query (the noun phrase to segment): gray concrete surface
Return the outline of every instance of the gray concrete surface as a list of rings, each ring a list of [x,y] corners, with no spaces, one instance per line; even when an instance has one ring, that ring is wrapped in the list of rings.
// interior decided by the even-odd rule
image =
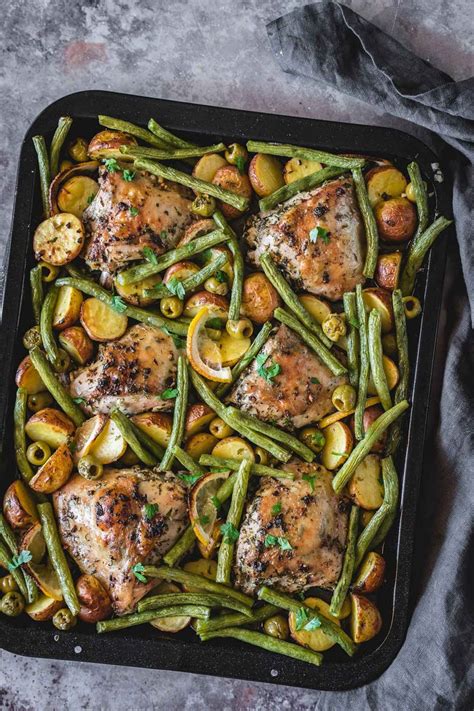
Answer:
[[[0,264],[9,235],[13,184],[21,141],[30,122],[47,104],[66,94],[83,89],[96,88],[268,112],[407,127],[367,106],[337,93],[327,87],[286,75],[279,70],[270,51],[264,23],[306,2],[300,0],[99,0],[4,0],[1,5],[0,124]],[[318,693],[175,673],[20,658],[0,650],[0,708],[16,711],[70,709],[109,709],[117,711],[136,709],[290,709],[294,711],[318,707]],[[457,80],[471,75],[473,66],[472,27],[472,3],[467,0],[346,0],[348,5]]]

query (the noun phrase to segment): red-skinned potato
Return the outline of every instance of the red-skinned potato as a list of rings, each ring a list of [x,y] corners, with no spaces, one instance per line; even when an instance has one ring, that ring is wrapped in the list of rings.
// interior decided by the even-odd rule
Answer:
[[[215,412],[207,405],[203,403],[197,403],[189,406],[186,414],[185,429],[185,439],[204,430],[207,426],[215,417]]]
[[[50,447],[55,449],[68,442],[69,438],[72,437],[75,431],[75,426],[71,419],[61,411],[53,408],[45,408],[32,415],[25,425],[25,431],[29,438],[34,441],[42,441],[47,443]]]
[[[38,471],[29,483],[30,487],[36,492],[46,494],[52,494],[65,484],[72,472],[73,466],[73,459],[67,445],[61,445]]]
[[[18,388],[23,388],[30,396],[46,390],[46,388],[39,374],[33,365],[29,356],[26,356],[19,365],[16,374],[15,381]]]
[[[220,318],[227,320],[229,304],[227,299],[223,296],[216,294],[214,294],[204,290],[196,293],[187,299],[184,305],[183,316],[188,317],[194,317],[204,306],[208,306],[212,313],[212,317]]]
[[[384,410],[380,405],[374,405],[364,410],[363,421],[363,431],[365,433],[371,424],[383,414]],[[388,430],[386,430],[374,444],[370,451],[373,453],[382,453],[384,452],[388,434]],[[350,425],[353,432],[354,430],[354,416],[352,416],[350,420]]]
[[[172,428],[172,416],[166,413],[154,412],[148,412],[135,415],[131,418],[132,422],[147,434],[156,442],[164,448],[167,446],[170,436]]]
[[[285,184],[283,173],[283,166],[275,156],[257,153],[252,159],[249,165],[248,172],[251,185],[259,197],[264,197],[270,195]]]
[[[94,356],[94,347],[93,343],[82,326],[73,326],[67,328],[59,334],[59,341],[62,347],[74,361],[80,365],[84,365]]]
[[[214,176],[212,183],[224,189],[241,196],[250,199],[252,194],[252,187],[249,179],[246,174],[241,174],[239,170],[236,166],[227,165],[218,169]],[[220,206],[222,212],[227,219],[233,219],[243,214],[239,209],[221,201]]]
[[[193,275],[199,271],[199,267],[195,263],[188,261],[181,261],[170,266],[165,272],[163,279],[163,283],[166,284],[172,279],[175,278],[181,281]]]
[[[95,160],[99,160],[113,158],[121,160],[133,160],[133,157],[120,153],[120,146],[128,146],[133,147],[137,146],[137,142],[134,137],[126,133],[119,131],[106,129],[96,134],[91,140],[88,146],[88,155]]]
[[[390,291],[392,291],[398,287],[401,268],[402,256],[402,252],[395,252],[388,254],[380,254],[377,260],[375,275],[375,280],[379,286]]]
[[[394,317],[392,303],[392,297],[390,292],[380,288],[373,287],[371,288],[364,289],[362,293],[365,306],[367,312],[374,308],[379,311],[381,318],[382,333],[388,333],[393,330],[394,324]]]
[[[112,611],[111,601],[108,593],[97,578],[95,576],[84,574],[79,577],[76,582],[76,589],[80,605],[79,619],[88,623],[95,623],[105,619],[111,615]]]
[[[359,593],[372,593],[379,589],[383,583],[386,564],[383,556],[373,551],[368,553],[364,560],[354,581],[352,587],[354,592]]]
[[[382,619],[378,608],[367,598],[359,594],[351,593],[351,600],[352,609],[350,626],[352,639],[356,643],[360,643],[368,641],[378,634],[382,626]]]
[[[6,519],[10,526],[15,530],[25,530],[32,526],[38,519],[36,506],[31,495],[23,481],[19,480],[15,480],[6,490],[3,501],[3,512]]]
[[[273,317],[273,313],[280,303],[280,299],[277,292],[266,276],[261,271],[250,275],[244,279],[242,293],[241,314],[250,319],[255,323],[262,324]]]
[[[205,219],[198,220],[190,224],[186,229],[183,236],[179,242],[179,246],[185,245],[198,237],[202,236],[216,229],[216,223],[211,219]]]
[[[417,222],[417,215],[415,206],[405,198],[395,198],[384,202],[380,202],[375,208],[374,212],[378,230],[381,239],[387,242],[394,243],[404,242],[412,237],[415,231]]]

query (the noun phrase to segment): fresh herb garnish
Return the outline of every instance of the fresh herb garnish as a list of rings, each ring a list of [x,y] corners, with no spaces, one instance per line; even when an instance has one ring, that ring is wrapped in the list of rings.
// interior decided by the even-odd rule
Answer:
[[[293,550],[293,548],[289,542],[285,537],[271,535],[270,533],[265,536],[264,543],[265,547],[270,547],[278,545],[281,550]]]
[[[315,377],[310,377],[312,378],[310,380],[312,384],[320,384],[320,383],[319,379]]]
[[[116,159],[114,158],[110,158],[103,161],[106,169],[108,172],[113,173],[119,170],[120,169]]]
[[[87,200],[87,204],[90,205],[94,199],[95,195],[93,194],[92,194],[88,196]]]
[[[224,320],[220,318],[216,317],[210,319],[206,322],[206,326],[209,328],[216,329],[223,329],[225,324]]]
[[[302,478],[303,480],[308,482],[310,486],[311,490],[311,492],[314,492],[315,488],[315,483],[314,483],[317,477],[318,476],[314,475],[304,474]]]
[[[211,497],[211,502],[217,510],[221,507],[221,502],[218,497],[214,495],[214,496]]]
[[[171,337],[173,341],[176,348],[183,348],[185,345],[185,339],[184,339],[178,335],[171,332],[167,326],[160,326],[161,330],[167,335]]]
[[[348,454],[344,452],[340,452],[332,451],[331,454],[335,456],[338,456],[346,458],[349,456]]]
[[[167,289],[174,295],[178,297],[179,299],[183,300],[186,293],[181,281],[175,277],[172,277],[166,284]]]
[[[138,215],[139,213],[139,209],[134,206],[130,206],[129,209],[129,211],[132,217],[134,217]]]
[[[110,305],[113,310],[119,313],[123,313],[127,310],[127,306],[123,301],[120,296],[116,295],[112,296]]]
[[[196,481],[200,479],[202,475],[201,473],[194,474],[178,473],[177,476],[186,483],[190,485],[193,485]]]
[[[317,629],[321,627],[321,623],[319,619],[315,617],[312,617],[304,626],[304,630],[309,631],[311,631]]]
[[[303,629],[307,631],[311,631],[317,629],[321,626],[321,621],[316,617],[310,617],[306,609],[304,608],[300,608],[296,611],[295,616],[296,630],[298,631]]]
[[[318,431],[313,434],[312,434],[311,438],[314,445],[319,448],[323,448],[325,444],[326,441],[324,435],[319,431]]]
[[[166,400],[170,399],[174,399],[177,397],[178,393],[179,392],[177,388],[168,388],[163,391],[160,396],[161,399]]]
[[[246,159],[242,156],[238,156],[235,160],[235,164],[238,169],[240,174],[242,174],[245,172],[246,164]]]
[[[262,377],[268,382],[271,382],[273,378],[277,376],[281,371],[281,366],[277,363],[271,361],[269,366],[265,367],[264,363],[265,364],[269,357],[266,353],[261,353],[256,356],[257,370],[258,374]]]
[[[145,568],[143,564],[141,563],[137,563],[132,567],[132,571],[137,579],[141,582],[143,583],[147,583],[148,582],[146,577],[143,573]]]
[[[144,511],[145,519],[149,521],[149,520],[154,519],[153,518],[158,511],[160,507],[156,504],[150,503],[148,503],[144,505]]]
[[[230,544],[235,542],[239,536],[239,531],[234,526],[231,522],[227,522],[220,526],[220,530],[223,535],[223,541]]]
[[[199,523],[204,526],[208,524],[210,520],[210,517],[207,515],[201,515],[199,518]]]
[[[73,398],[73,400],[74,403],[79,405],[84,403],[86,402],[84,398],[80,397]]]
[[[123,179],[128,182],[132,182],[136,174],[136,172],[128,169],[124,169],[122,175],[123,175]]]
[[[309,238],[312,243],[316,243],[319,237],[324,243],[324,244],[328,244],[330,237],[330,232],[326,229],[320,226],[318,226],[310,230],[309,234]]]
[[[275,516],[280,513],[282,509],[282,505],[281,502],[278,502],[272,506],[271,512],[273,516]]]
[[[168,234],[166,230],[162,230],[159,235],[162,242],[166,242],[165,241],[167,238]]]
[[[214,275],[214,276],[219,283],[227,283],[228,281],[228,276],[225,272],[221,270],[217,270]]]
[[[157,265],[158,261],[157,255],[156,254],[150,247],[146,246],[142,249],[142,254],[145,260],[151,264],[155,266]]]
[[[360,324],[359,320],[354,317],[350,317],[348,320],[350,324],[351,325],[356,329],[360,329]]]
[[[32,560],[32,553],[28,550],[23,550],[17,555],[13,555],[11,562],[7,565],[9,572],[12,572],[22,565],[22,564],[27,563]]]

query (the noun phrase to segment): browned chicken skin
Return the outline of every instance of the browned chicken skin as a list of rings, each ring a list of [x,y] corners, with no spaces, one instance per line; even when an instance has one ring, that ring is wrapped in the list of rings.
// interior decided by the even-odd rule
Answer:
[[[104,167],[100,169],[99,181],[100,189],[91,204],[83,213],[83,221],[90,239],[85,254],[85,259],[90,268],[111,274],[129,261],[143,259],[143,247],[149,247],[158,255],[174,247],[182,236],[187,225],[191,223],[194,217],[190,210],[193,196],[187,189],[176,184],[167,182],[144,172],[137,172],[131,181],[124,180],[122,168],[111,172]]]
[[[172,338],[159,329],[137,323],[129,329],[121,339],[101,345],[96,361],[72,374],[70,392],[73,397],[79,397],[85,400],[83,407],[89,413],[108,413],[117,407],[127,414],[135,414],[150,410],[170,410],[174,401],[164,400],[159,396],[164,390],[174,385],[176,376],[178,351]]]
[[[254,595],[259,586],[264,584],[287,593],[299,592],[315,586],[333,588],[340,576],[347,533],[349,501],[334,493],[331,484],[332,477],[325,468],[317,464],[306,464],[293,459],[285,468],[296,473],[299,477],[293,481],[286,479],[263,478],[254,498],[249,504],[242,524],[237,544],[234,571],[237,586],[248,594]],[[310,480],[302,480],[303,474],[315,478]],[[292,549],[283,550],[287,545],[284,541],[290,544]]]
[[[107,469],[100,480],[90,481],[78,475],[72,477],[53,497],[62,543],[84,573],[95,575],[109,592],[115,612],[120,615],[130,612],[153,585],[139,582],[131,569],[136,563],[157,564],[165,553],[170,549],[188,523],[186,496],[185,488],[175,479],[136,466],[130,469]],[[146,514],[145,504],[155,504],[158,508],[150,519]]]
[[[364,281],[363,270],[365,251],[362,222],[355,195],[352,178],[342,177],[312,190],[298,195],[273,210],[250,217],[244,235],[250,249],[246,257],[258,266],[260,254],[268,252],[285,275],[296,287],[332,300],[340,300],[345,292],[351,290]],[[327,230],[327,236],[310,239],[310,233],[316,226]]]
[[[267,368],[271,362],[280,365],[280,373],[268,381],[258,373],[258,365],[255,360],[241,375],[228,397],[229,402],[264,421],[274,423],[286,429],[294,429],[316,422],[333,409],[331,396],[335,386],[348,381],[345,376],[334,376],[331,372],[291,329],[282,324],[275,334],[268,339],[261,352],[269,356],[265,364]]]

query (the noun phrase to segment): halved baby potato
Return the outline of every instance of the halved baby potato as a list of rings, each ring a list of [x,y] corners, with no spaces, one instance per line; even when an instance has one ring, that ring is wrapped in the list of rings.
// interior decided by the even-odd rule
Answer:
[[[386,376],[389,390],[391,390],[397,385],[399,377],[399,372],[397,366],[392,359],[385,355],[384,354],[382,358],[384,371]],[[376,395],[377,393],[373,380],[372,374],[370,374],[368,383],[368,387],[367,391],[369,395]]]
[[[222,334],[216,344],[220,352],[222,360],[222,366],[233,366],[238,362],[249,348],[251,344],[250,338],[236,338],[223,331]]]
[[[108,593],[99,580],[93,575],[87,574],[83,574],[76,580],[76,590],[80,606],[79,619],[88,623],[95,623],[110,616],[112,609],[110,597]]]
[[[401,268],[402,256],[402,252],[395,252],[388,254],[381,254],[378,256],[375,274],[374,278],[378,285],[383,288],[392,291],[398,287]]]
[[[191,561],[184,564],[183,569],[187,572],[200,575],[210,580],[215,581],[217,573],[217,564],[214,560],[206,559],[200,559]],[[198,587],[183,584],[183,590],[186,592],[201,592]]]
[[[374,211],[375,219],[377,224],[378,232],[382,240],[392,243],[397,243],[405,241],[411,238],[414,234],[417,222],[417,214],[415,206],[408,199],[399,197],[383,202],[378,203]]]
[[[334,470],[343,465],[351,452],[353,447],[353,437],[351,431],[347,425],[341,421],[337,421],[324,428],[325,443],[321,453],[321,461],[324,467],[329,470]]]
[[[403,173],[393,166],[383,166],[374,168],[367,173],[365,177],[369,201],[372,207],[376,205],[380,202],[401,196],[407,185],[407,181]]]
[[[116,424],[112,420],[108,419],[102,430],[93,443],[89,451],[100,464],[105,465],[116,461],[123,456],[127,448],[127,444]]]
[[[184,245],[199,237],[204,235],[216,229],[216,224],[213,219],[208,218],[204,218],[191,223],[186,229],[183,236],[179,241],[178,246]]]
[[[375,604],[365,597],[359,594],[353,593],[351,595],[352,611],[350,625],[351,634],[352,638],[355,643],[360,643],[368,641],[377,635],[382,626],[382,619],[379,611]]]
[[[162,279],[160,274],[154,274],[138,282],[132,284],[124,285],[120,284],[119,279],[114,279],[114,285],[118,294],[128,303],[140,307],[145,307],[156,301],[156,298],[152,296],[145,296],[145,291],[151,289],[161,283]]]
[[[258,324],[262,324],[273,317],[274,310],[280,305],[280,298],[276,290],[263,272],[258,272],[248,276],[244,279],[242,291],[242,300],[240,313],[254,322]]]
[[[25,607],[25,611],[33,620],[41,622],[50,620],[58,610],[62,608],[64,604],[62,600],[56,600],[41,593],[37,600]]]
[[[30,395],[34,395],[43,391],[47,389],[46,388],[38,372],[34,366],[29,356],[26,356],[21,362],[18,367],[15,378],[15,381],[18,388],[23,388]]]
[[[221,168],[228,165],[227,161],[225,160],[223,156],[215,153],[207,153],[198,160],[193,169],[192,175],[197,178],[212,183],[217,171]]]
[[[46,545],[41,524],[42,523],[37,522],[27,530],[21,538],[20,547],[20,551],[28,551],[31,555],[32,562],[36,564],[41,563],[46,554]]]
[[[356,504],[364,509],[371,510],[376,510],[383,504],[384,489],[382,481],[380,458],[375,454],[368,454],[362,461],[356,469],[348,484],[348,490],[349,494]]]
[[[289,184],[295,181],[312,174],[322,169],[322,165],[317,161],[296,158],[292,158],[285,163],[284,170],[284,179],[286,184]]]
[[[83,213],[92,201],[99,189],[98,183],[90,177],[83,175],[75,175],[61,185],[57,194],[57,201],[58,207],[61,212],[71,213],[81,220]]]
[[[245,459],[255,463],[255,456],[253,448],[247,441],[240,437],[236,436],[230,436],[218,441],[212,449],[212,455],[216,457],[235,459],[241,461]]]
[[[19,480],[14,480],[6,490],[3,501],[3,512],[6,519],[10,526],[15,530],[23,530],[29,528],[38,520],[38,516],[35,503],[30,492],[23,481]]]
[[[223,245],[217,245],[206,250],[195,257],[197,261],[202,267],[213,261],[223,253],[226,257],[227,261],[222,266],[219,271],[223,272],[227,277],[227,282],[228,286],[232,285],[234,276],[233,269],[233,256],[229,249]]]
[[[60,332],[58,339],[62,347],[74,361],[80,365],[85,365],[92,357],[94,353],[94,345],[83,327],[79,326],[72,326]]]
[[[199,271],[199,267],[193,262],[184,260],[171,265],[165,272],[163,278],[163,282],[164,284],[168,283],[171,279],[175,278],[181,281],[195,274]]]
[[[215,412],[207,405],[203,403],[196,403],[190,405],[187,410],[185,425],[185,439],[204,430],[207,426],[215,417]]]
[[[392,303],[391,293],[381,288],[372,287],[370,288],[364,289],[362,293],[366,311],[369,312],[374,308],[378,311],[381,317],[381,323],[382,333],[388,333],[393,330],[394,324],[394,317]]]
[[[241,174],[239,170],[236,166],[226,165],[217,170],[212,180],[213,184],[245,198],[250,199],[252,194],[252,186],[248,177],[246,174]],[[222,212],[227,219],[233,219],[243,214],[240,210],[226,203],[221,201],[220,206]]]
[[[104,303],[95,298],[89,298],[84,301],[81,307],[80,319],[82,325],[90,338],[95,341],[104,342],[119,339],[125,332],[128,325],[128,317],[122,313],[119,313]]]
[[[81,425],[77,428],[74,439],[74,443],[73,460],[76,465],[81,458],[89,454],[93,445],[104,428],[108,421],[107,415],[99,413],[88,419]]]
[[[169,414],[158,412],[149,412],[147,413],[142,413],[131,417],[132,422],[152,438],[153,440],[164,448],[166,448],[168,444],[172,429],[172,418]]]
[[[150,622],[151,626],[163,632],[174,633],[179,632],[190,624],[192,618],[187,616],[175,616],[177,617],[158,618]],[[153,595],[168,594],[172,593],[177,594],[181,592],[180,588],[175,584],[163,580],[157,587],[153,589]]]
[[[308,294],[305,294],[298,296],[300,302],[317,323],[321,324],[329,317],[332,312],[330,305],[325,300],[313,295]]]
[[[79,319],[83,297],[80,291],[70,286],[61,286],[58,291],[57,298],[53,314],[53,327],[60,331],[72,326]]]
[[[271,155],[257,153],[252,159],[249,165],[248,172],[251,185],[259,197],[266,197],[274,192],[285,184],[282,165],[276,157]]]
[[[373,593],[383,584],[385,569],[385,559],[378,553],[373,551],[368,553],[363,561],[352,586],[354,592],[359,593]]]
[[[318,652],[322,652],[327,650],[334,646],[336,642],[324,632],[320,627],[313,630],[297,629],[296,617],[296,613],[290,611],[288,619],[291,637],[300,645]],[[309,597],[304,600],[304,604],[309,607],[314,609],[323,616],[339,626],[341,624],[339,619],[329,613],[329,606],[323,599]]]
[[[54,266],[61,266],[71,262],[80,254],[85,242],[85,232],[81,220],[72,213],[58,213],[40,223],[34,234],[33,241],[33,246],[35,257],[38,261],[42,260]]]
[[[194,318],[197,314],[204,306],[208,306],[211,312],[212,312],[211,317],[227,320],[229,304],[228,300],[223,296],[205,291],[201,291],[194,294],[188,298],[184,305],[183,316]]]
[[[91,159],[100,160],[112,158],[123,160],[133,160],[133,157],[126,154],[122,154],[120,150],[120,146],[127,146],[134,147],[138,145],[136,139],[132,136],[124,132],[106,129],[96,134],[89,143],[87,151]]]
[[[193,435],[187,439],[184,449],[191,457],[197,461],[202,454],[210,454],[219,440],[210,433],[200,432],[194,435]]]
[[[73,435],[75,431],[75,426],[68,416],[61,411],[53,408],[45,408],[33,414],[27,422],[25,426],[26,433],[31,440],[44,442],[54,449],[66,444]]]
[[[46,494],[52,494],[64,485],[71,475],[73,468],[73,459],[71,454],[67,445],[63,444],[53,453],[42,467],[41,467],[30,481],[29,485],[35,492]]]

